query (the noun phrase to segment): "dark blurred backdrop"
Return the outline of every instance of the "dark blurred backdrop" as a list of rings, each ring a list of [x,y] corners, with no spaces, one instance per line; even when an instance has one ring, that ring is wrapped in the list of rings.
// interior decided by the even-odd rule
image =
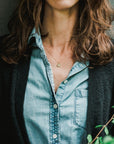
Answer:
[[[11,15],[13,11],[17,5],[19,0],[0,0],[0,35],[6,34],[8,32],[7,28],[7,24]]]

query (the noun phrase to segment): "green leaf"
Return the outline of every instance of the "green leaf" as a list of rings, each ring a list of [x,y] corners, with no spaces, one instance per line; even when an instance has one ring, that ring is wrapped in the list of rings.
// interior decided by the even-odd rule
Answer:
[[[103,138],[101,137],[99,138],[100,144],[103,144]]]
[[[99,137],[98,137],[94,144],[100,144]]]
[[[114,123],[114,118],[112,121],[113,125]]]
[[[92,142],[92,136],[89,134],[88,133],[87,139],[89,143]]]
[[[105,134],[108,135],[109,135],[109,131],[107,127],[105,127],[104,130]]]
[[[110,136],[105,136],[103,139],[103,143],[110,143],[108,142],[112,141],[112,137],[109,135]]]
[[[114,106],[111,107],[114,108]]]
[[[98,128],[104,126],[102,125],[99,125],[95,126],[95,128]]]
[[[114,139],[109,141],[105,143],[102,144],[114,144]]]

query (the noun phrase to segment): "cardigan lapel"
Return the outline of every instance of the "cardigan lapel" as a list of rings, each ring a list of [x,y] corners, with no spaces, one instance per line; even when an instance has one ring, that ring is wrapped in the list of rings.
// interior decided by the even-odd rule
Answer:
[[[14,68],[12,78],[11,95],[11,101],[12,113],[14,121],[14,123],[18,133],[18,135],[21,141],[20,143],[23,144],[29,144],[28,136],[27,135],[25,126],[24,122],[23,113],[23,107],[24,97],[27,81],[29,69],[30,63],[30,59],[25,61],[18,63],[20,64],[15,65]]]
[[[89,68],[89,80],[88,80],[88,108],[87,108],[86,132],[84,134],[82,138],[82,144],[86,144],[89,143],[87,142],[87,136],[88,134],[91,134],[93,138],[96,136],[100,129],[95,129],[95,127],[98,122],[97,120],[98,120],[97,116],[98,117],[98,115],[99,115],[100,123],[99,124],[105,124],[103,120],[103,116],[102,113],[103,113],[103,105],[102,102],[104,100],[104,95],[101,94],[102,89],[104,91],[105,88],[105,85],[103,85],[106,79],[105,78],[106,75],[105,75],[105,69],[104,69],[104,66],[95,66],[93,67],[93,65],[91,64],[91,61],[89,66],[94,68]],[[96,111],[99,108],[99,114],[97,115]],[[102,136],[104,135],[104,132],[102,132]],[[100,116],[99,114],[101,114]]]
[[[92,134],[92,132],[93,124],[94,124],[91,118],[94,117],[94,111],[93,113],[94,107],[93,108],[94,104],[92,103],[94,103],[93,96],[90,94],[94,93],[92,91],[93,89],[91,88],[94,88],[96,84],[97,83],[92,82],[94,81],[94,75],[95,77],[94,72],[94,68],[89,68],[88,71],[89,76],[88,85],[88,102],[87,113],[86,126],[86,130],[84,134],[83,135],[82,139],[81,144],[87,144],[88,143],[87,140],[87,136],[88,134]],[[90,61],[89,67],[93,67],[93,66]],[[95,92],[94,95],[96,95]]]

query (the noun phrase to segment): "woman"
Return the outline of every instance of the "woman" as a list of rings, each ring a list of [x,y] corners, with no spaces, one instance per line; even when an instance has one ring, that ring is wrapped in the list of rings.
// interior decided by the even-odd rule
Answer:
[[[108,0],[29,0],[22,0],[14,13],[9,23],[9,29],[10,33],[7,36],[1,37],[0,52],[0,73],[1,119],[1,134],[4,144],[62,144],[87,144],[87,135],[90,134],[94,137],[96,136],[100,129],[95,129],[95,125],[104,125],[110,118],[114,112],[114,110],[111,108],[114,104],[114,49],[113,40],[106,34],[106,30],[110,29],[114,14],[114,13],[109,4]],[[108,126],[111,135],[114,135],[114,128],[111,123]],[[104,137],[104,131],[99,135]]]

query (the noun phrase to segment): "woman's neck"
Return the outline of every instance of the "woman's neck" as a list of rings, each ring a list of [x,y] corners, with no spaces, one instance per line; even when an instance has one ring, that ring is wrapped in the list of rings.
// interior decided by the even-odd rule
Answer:
[[[60,51],[64,51],[64,50],[69,48],[69,42],[71,38],[72,33],[74,25],[77,23],[78,19],[78,4],[75,5],[69,9],[60,10],[52,8],[49,4],[45,3],[45,9],[43,23],[43,33],[49,32],[49,34],[47,38],[43,41],[48,47],[52,47],[53,49],[56,48],[60,49]]]

